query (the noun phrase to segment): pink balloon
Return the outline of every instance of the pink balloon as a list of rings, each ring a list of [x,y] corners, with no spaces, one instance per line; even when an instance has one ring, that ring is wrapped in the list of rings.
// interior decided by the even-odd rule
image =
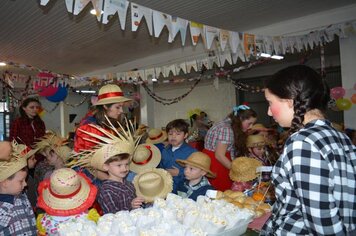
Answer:
[[[345,94],[345,89],[341,87],[335,87],[330,90],[330,95],[332,98],[337,99],[342,98]]]
[[[40,86],[37,84],[35,84],[34,88],[38,93],[39,95],[43,97],[52,96],[58,91],[58,87],[55,87],[52,85],[47,86],[49,87],[45,86]]]

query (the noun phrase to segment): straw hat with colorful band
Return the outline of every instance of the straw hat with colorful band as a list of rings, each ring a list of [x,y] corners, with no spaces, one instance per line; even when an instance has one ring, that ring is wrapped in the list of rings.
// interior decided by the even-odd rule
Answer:
[[[82,173],[78,173],[69,168],[62,168],[54,171],[49,179],[47,179],[41,182],[38,188],[39,195],[38,200],[38,207],[43,209],[47,214],[55,216],[68,216],[78,214],[83,212],[90,208],[96,199],[97,189],[91,182],[89,178]]]
[[[246,146],[249,148],[255,147],[259,147],[266,146],[267,143],[266,142],[265,138],[261,135],[250,135],[247,137]]]
[[[159,149],[153,144],[142,144],[138,145],[133,155],[130,165],[130,170],[136,173],[139,173],[146,169],[149,169],[157,167],[161,160],[161,153]]]
[[[146,143],[157,144],[157,143],[161,143],[167,140],[167,133],[164,131],[160,129],[156,129],[154,128],[150,130],[148,134],[148,138],[146,139]]]
[[[253,158],[245,157],[239,157],[232,161],[232,165],[229,173],[230,179],[234,181],[245,182],[250,181],[256,178],[258,175],[256,172],[257,167],[262,166],[261,162]]]
[[[136,195],[144,198],[146,202],[153,202],[155,198],[166,198],[167,194],[171,192],[173,188],[173,182],[172,177],[166,170],[155,168],[147,169],[136,175],[133,181],[136,191]]]
[[[109,119],[105,116],[110,126],[108,125],[109,131],[98,126],[93,124],[88,125],[98,130],[105,135],[104,136],[82,130],[81,131],[98,140],[86,138],[83,139],[93,142],[97,144],[95,148],[88,150],[84,150],[78,153],[70,155],[73,160],[66,165],[72,167],[78,166],[89,167],[99,170],[104,171],[103,166],[106,161],[112,157],[117,155],[126,153],[131,156],[134,152],[140,137],[135,137],[131,134],[135,131],[131,122],[126,121],[126,128],[125,130],[119,122],[120,129],[116,129],[112,124]]]
[[[187,164],[191,166],[193,166],[203,170],[207,172],[207,174],[206,176],[210,178],[215,178],[216,176],[216,174],[210,171],[210,168],[211,160],[209,156],[202,152],[194,152],[185,160],[179,160],[181,159],[176,160],[177,163],[183,166],[184,166]]]
[[[98,97],[98,101],[94,104],[97,105],[101,105],[117,103],[129,101],[133,100],[125,97],[124,98],[124,94],[122,91],[120,87],[114,84],[109,84],[102,86],[99,90]]]

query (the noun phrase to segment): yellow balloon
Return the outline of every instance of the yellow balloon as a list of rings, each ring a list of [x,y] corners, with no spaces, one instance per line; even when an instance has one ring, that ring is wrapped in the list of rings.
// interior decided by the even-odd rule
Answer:
[[[352,104],[350,100],[346,98],[340,98],[336,100],[336,105],[338,109],[339,107],[339,110],[349,110],[351,108]]]

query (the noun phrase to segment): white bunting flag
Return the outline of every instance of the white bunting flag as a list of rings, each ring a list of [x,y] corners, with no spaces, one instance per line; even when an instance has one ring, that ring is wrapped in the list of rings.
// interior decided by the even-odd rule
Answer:
[[[198,23],[191,21],[190,22],[190,31],[192,40],[192,44],[195,46],[198,42],[199,40],[199,36],[202,35],[203,35],[203,24]]]
[[[273,38],[274,50],[276,55],[283,55],[283,49],[282,40],[280,36],[274,36]]]
[[[153,68],[148,68],[150,69],[146,69],[144,73],[145,73],[146,81],[149,83],[147,84],[151,84],[154,82],[151,80],[155,78],[156,80],[157,78],[155,74],[155,69]]]
[[[176,70],[175,64],[171,64],[173,65],[165,66],[164,65],[164,69],[166,77],[168,77],[170,74],[171,72],[173,76],[177,75]]]
[[[182,44],[183,47],[185,44],[187,27],[189,22],[187,20],[177,17],[172,16],[171,21],[171,29],[168,40],[169,43],[173,42],[173,41],[176,36],[178,32],[180,32]]]
[[[256,50],[255,55],[257,55],[257,54],[262,52],[266,52],[264,45],[264,40],[263,36],[257,35],[255,37],[255,43],[256,47],[255,45]]]
[[[68,12],[72,13],[73,11],[73,1],[75,0],[65,0],[66,7]]]
[[[229,42],[232,53],[236,53],[238,48],[238,46],[240,42],[239,34],[238,32],[230,31],[229,32]]]
[[[184,62],[182,63],[176,64],[176,68],[177,76],[180,72],[181,70],[185,75],[187,72],[186,63]]]
[[[220,62],[221,66],[224,66],[226,61],[231,65],[232,65],[232,59],[231,52],[227,50],[223,52],[220,52],[219,59],[220,57]]]
[[[45,6],[48,4],[49,0],[41,0],[40,3],[40,5]]]
[[[271,36],[264,36],[263,38],[264,42],[265,52],[271,55],[273,54],[273,41]]]
[[[116,73],[117,79],[120,81],[125,81],[126,79],[126,73]]]
[[[146,24],[150,35],[152,36],[153,31],[152,28],[153,27],[152,20],[152,9],[145,7],[139,5],[131,2],[131,17],[132,27],[132,31],[137,31],[138,27],[140,24],[142,20],[142,17],[145,17]]]
[[[187,72],[188,73],[192,72],[192,70],[193,68],[196,73],[198,71],[197,66],[197,61],[195,60],[190,61],[186,62]]]
[[[213,68],[214,66],[215,63],[218,67],[221,67],[220,61],[218,56],[216,55],[211,55],[207,58],[208,62],[209,68]]]
[[[94,10],[95,9],[97,19],[100,23],[101,19],[103,12],[103,0],[91,0]]]
[[[214,40],[215,39],[219,37],[220,31],[218,28],[204,25],[204,33],[206,40],[206,48],[209,49],[210,49]]]
[[[219,40],[220,46],[223,51],[225,50],[226,45],[229,40],[229,31],[220,29]]]
[[[168,30],[169,34],[171,31],[171,25],[172,18],[170,15],[157,11],[153,10],[152,16],[153,16],[154,34],[155,37],[158,38],[162,31],[164,26],[166,26]]]
[[[203,58],[201,59],[197,59],[197,64],[198,70],[202,70],[202,69],[204,65],[205,69],[210,69],[209,65],[208,60],[207,58]]]
[[[126,19],[127,12],[129,4],[130,3],[126,0],[106,0],[104,8],[103,16],[103,20],[102,22],[103,24],[107,24],[109,21],[109,19],[108,19],[110,15],[115,15],[117,11],[118,13],[121,29],[123,30],[125,29]]]
[[[75,1],[73,14],[76,15],[78,15],[85,7],[90,1],[91,0],[82,0],[78,1],[79,0]]]
[[[283,49],[282,53],[283,55],[290,52],[290,48],[289,41],[288,37],[283,37],[281,38],[282,46],[282,51]]]

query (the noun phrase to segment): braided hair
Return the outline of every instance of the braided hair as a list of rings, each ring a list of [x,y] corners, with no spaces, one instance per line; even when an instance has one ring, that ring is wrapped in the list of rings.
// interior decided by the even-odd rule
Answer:
[[[329,89],[324,79],[313,69],[304,65],[297,65],[295,66],[291,66],[281,70],[274,74],[271,79],[267,82],[266,87],[270,92],[282,99],[292,99],[293,101],[294,116],[291,123],[290,132],[294,132],[302,128],[305,114],[310,110],[317,109],[322,112],[326,110],[328,101],[330,100]]]

